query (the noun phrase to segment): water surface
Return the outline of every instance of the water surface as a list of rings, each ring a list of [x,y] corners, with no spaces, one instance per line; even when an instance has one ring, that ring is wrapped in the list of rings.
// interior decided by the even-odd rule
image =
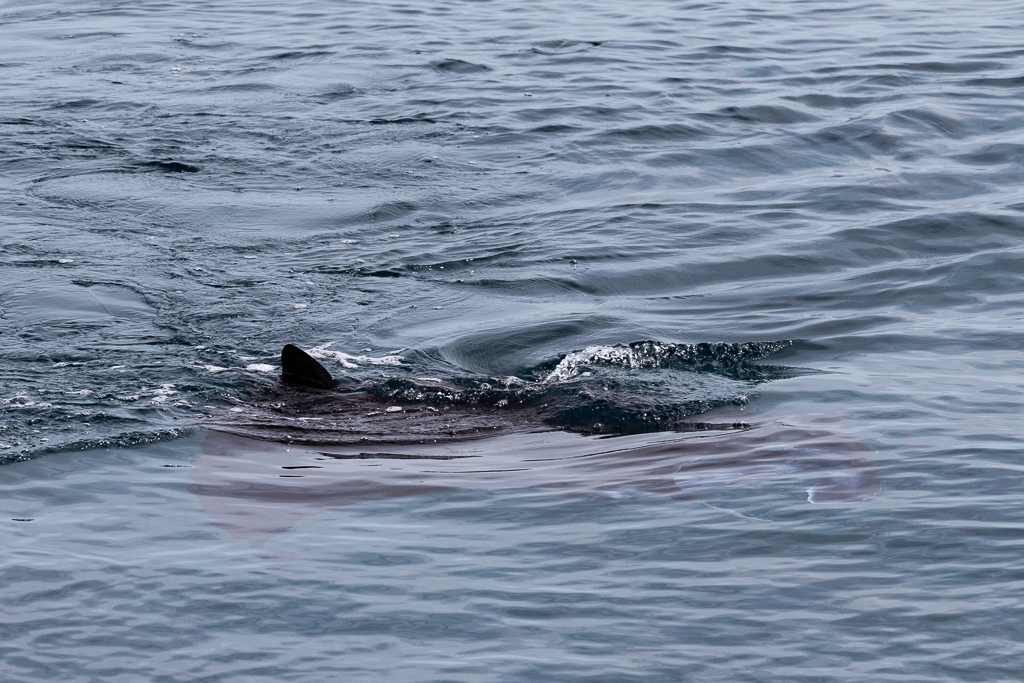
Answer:
[[[1019,680],[1022,600],[1021,347],[1024,223],[1024,52],[1021,2],[658,2],[438,3],[86,2],[71,7],[47,1],[0,5],[0,216],[0,429],[4,680],[821,680]],[[355,407],[295,396],[276,385],[277,357],[285,342],[311,349],[343,384],[368,389]],[[479,456],[488,472],[435,471],[412,456]]]

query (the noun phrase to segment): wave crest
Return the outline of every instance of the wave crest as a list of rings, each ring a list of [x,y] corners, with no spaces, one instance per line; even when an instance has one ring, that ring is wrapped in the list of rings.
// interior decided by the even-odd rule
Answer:
[[[760,379],[763,375],[763,369],[752,362],[765,358],[795,343],[792,339],[766,342],[674,344],[651,341],[639,341],[626,345],[604,346],[593,346],[565,355],[543,381],[550,383],[568,380],[589,371],[594,366],[610,366],[634,370],[668,368],[693,372],[702,372],[719,374],[735,379]]]

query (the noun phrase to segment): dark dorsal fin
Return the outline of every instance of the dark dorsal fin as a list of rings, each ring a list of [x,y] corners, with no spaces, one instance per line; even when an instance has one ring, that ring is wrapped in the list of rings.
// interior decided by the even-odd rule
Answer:
[[[286,344],[283,349],[281,355],[282,374],[281,379],[287,383],[311,387],[328,389],[335,387],[335,380],[327,370],[316,360],[303,350],[291,344]]]

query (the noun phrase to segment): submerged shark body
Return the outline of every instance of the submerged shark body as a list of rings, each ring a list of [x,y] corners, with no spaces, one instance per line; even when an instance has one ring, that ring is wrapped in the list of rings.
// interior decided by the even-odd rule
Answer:
[[[234,420],[211,425],[192,470],[190,490],[200,497],[204,511],[233,534],[260,547],[271,534],[290,528],[299,519],[328,509],[367,501],[467,489],[501,490],[528,489],[613,497],[652,494],[689,500],[710,488],[754,478],[790,479],[814,503],[850,502],[872,497],[880,487],[880,473],[873,463],[873,448],[817,426],[792,426],[773,421],[751,426],[736,421],[736,410],[718,410],[716,422],[675,421],[668,431],[647,429],[613,438],[600,437],[601,428],[557,429],[546,419],[545,406],[525,402],[511,407],[505,399],[471,402],[441,401],[456,389],[438,380],[416,384],[415,400],[400,402],[355,384],[339,387],[326,369],[299,348],[288,346],[282,354],[283,387],[250,413],[235,413]]]

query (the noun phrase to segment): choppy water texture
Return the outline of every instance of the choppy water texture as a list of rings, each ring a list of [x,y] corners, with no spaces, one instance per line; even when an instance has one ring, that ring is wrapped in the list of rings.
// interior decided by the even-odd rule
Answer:
[[[246,2],[44,2],[0,4],[0,411],[0,667],[4,681],[639,680],[1019,680],[1024,677],[1024,480],[1021,443],[1024,204],[1024,2],[872,2]],[[290,341],[313,351],[342,383],[329,395],[277,385],[277,354]]]

